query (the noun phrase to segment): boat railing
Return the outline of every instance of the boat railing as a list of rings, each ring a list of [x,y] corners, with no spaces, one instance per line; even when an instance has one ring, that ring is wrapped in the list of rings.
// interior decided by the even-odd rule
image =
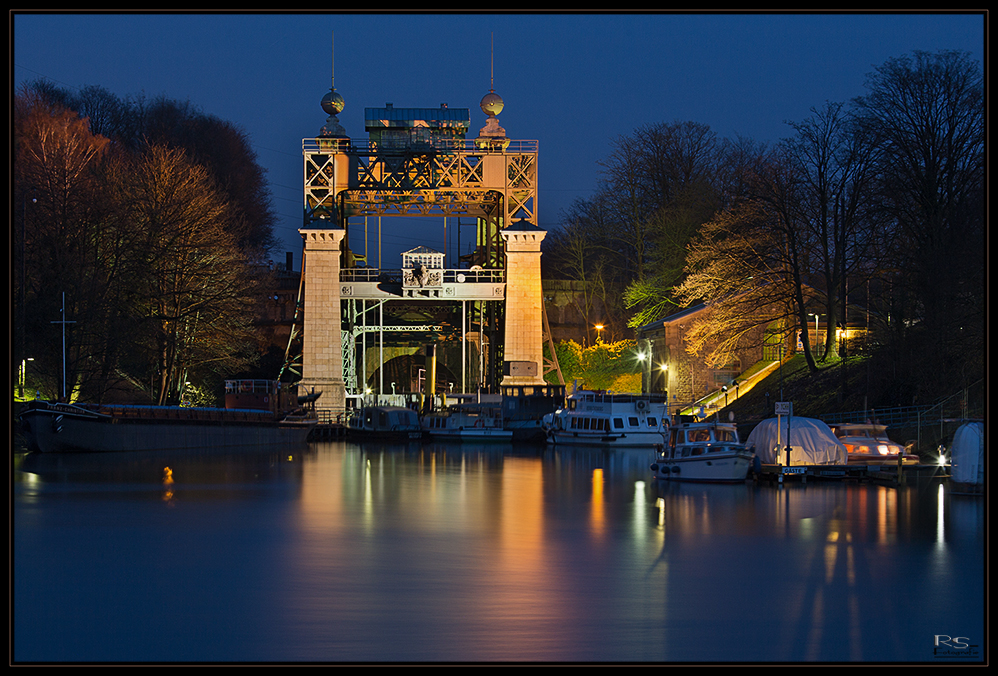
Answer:
[[[641,400],[657,404],[668,404],[668,398],[666,394],[656,393],[637,394],[633,393],[617,393],[610,391],[592,391],[580,390],[572,396],[578,399],[584,399],[588,401],[622,403],[633,402]]]
[[[357,413],[360,409],[349,409],[343,408],[339,409],[333,408],[320,408],[316,407],[315,412],[319,424],[338,425],[347,425],[351,417]]]

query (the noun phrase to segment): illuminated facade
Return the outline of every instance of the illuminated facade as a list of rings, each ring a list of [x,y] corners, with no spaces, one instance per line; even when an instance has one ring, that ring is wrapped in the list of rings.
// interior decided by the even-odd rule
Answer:
[[[416,381],[414,372],[388,372],[387,365],[401,351],[415,352],[419,345],[447,349],[423,350],[447,356],[442,384],[452,392],[497,391],[502,384],[543,385],[543,302],[540,277],[540,245],[545,233],[537,225],[537,142],[508,140],[496,117],[503,102],[492,90],[480,102],[487,122],[475,139],[466,138],[470,125],[469,110],[442,105],[438,108],[369,108],[365,110],[366,143],[349,138],[337,118],[345,101],[332,87],[321,102],[329,118],[317,137],[303,139],[304,220],[300,233],[304,241],[303,285],[302,386],[321,391],[326,408],[341,408],[348,396],[411,389]],[[476,231],[474,249],[447,268],[444,254],[424,245],[404,254],[402,268],[381,268],[380,251],[374,268],[367,250],[366,224],[373,218],[380,229],[381,217],[418,216],[452,220],[473,219]],[[364,225],[364,248],[351,246],[350,234]]]

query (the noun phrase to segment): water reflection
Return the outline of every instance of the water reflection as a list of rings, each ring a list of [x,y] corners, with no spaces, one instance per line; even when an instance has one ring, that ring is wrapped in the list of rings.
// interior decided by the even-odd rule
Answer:
[[[18,461],[15,479],[15,655],[16,659],[272,661],[933,661],[933,634],[968,636],[983,643],[983,509],[973,498],[957,503],[938,483],[899,488],[862,484],[715,485],[671,483],[651,479],[648,454],[502,445],[417,444],[389,445],[324,442],[293,453],[282,451],[29,457]]]

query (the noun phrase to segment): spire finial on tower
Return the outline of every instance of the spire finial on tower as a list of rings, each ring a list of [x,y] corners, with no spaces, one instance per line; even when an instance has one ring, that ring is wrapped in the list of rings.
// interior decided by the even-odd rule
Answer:
[[[335,90],[334,53],[331,57],[331,86],[330,90],[321,100],[320,104],[323,110],[329,116],[324,126],[319,133],[319,137],[347,137],[345,130],[340,124],[336,116],[344,109],[345,102],[342,96]]]
[[[494,32],[492,38],[492,53],[490,57],[490,91],[482,99],[480,105],[481,110],[487,115],[486,125],[481,130],[477,141],[479,145],[491,147],[505,148],[510,143],[506,138],[505,130],[500,126],[496,117],[503,109],[504,103],[502,99],[494,90]]]

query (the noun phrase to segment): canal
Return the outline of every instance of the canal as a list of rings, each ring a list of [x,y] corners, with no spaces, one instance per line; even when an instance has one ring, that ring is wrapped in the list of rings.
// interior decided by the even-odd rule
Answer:
[[[924,479],[899,487],[853,482],[714,485],[669,484],[650,477],[650,453],[547,449],[541,446],[422,443],[391,445],[328,441],[298,449],[14,457],[12,484],[12,649],[16,663],[37,662],[312,662],[720,663],[983,662],[987,654],[985,587],[986,525],[984,499],[951,494],[943,480]]]

